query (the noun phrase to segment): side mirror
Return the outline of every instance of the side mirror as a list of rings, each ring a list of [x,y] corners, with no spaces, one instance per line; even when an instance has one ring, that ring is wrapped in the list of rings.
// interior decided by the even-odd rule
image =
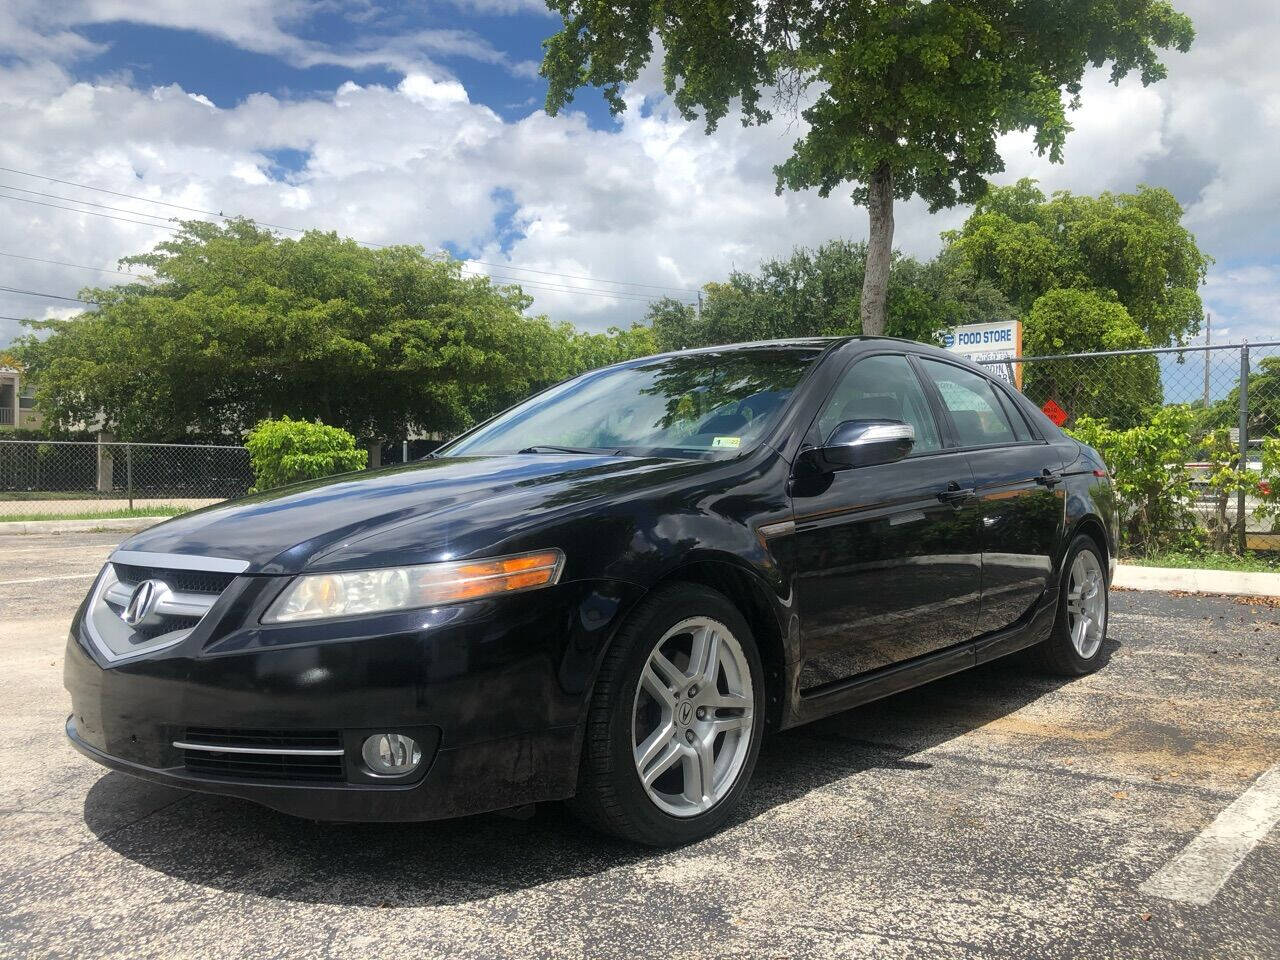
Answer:
[[[832,432],[823,446],[813,451],[816,466],[824,472],[895,462],[907,456],[914,447],[914,428],[905,422],[887,419],[861,419],[841,422]]]

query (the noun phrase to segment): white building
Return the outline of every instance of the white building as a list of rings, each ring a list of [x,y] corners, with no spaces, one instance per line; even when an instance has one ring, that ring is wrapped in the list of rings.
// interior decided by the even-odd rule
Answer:
[[[0,366],[0,431],[22,428],[33,429],[41,426],[41,419],[34,407],[34,388],[22,385],[20,372],[12,368]]]

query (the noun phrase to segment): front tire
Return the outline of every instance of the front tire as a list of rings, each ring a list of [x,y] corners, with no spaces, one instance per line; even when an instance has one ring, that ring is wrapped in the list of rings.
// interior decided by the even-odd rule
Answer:
[[[1109,620],[1109,599],[1105,559],[1095,541],[1087,535],[1081,534],[1072,542],[1064,561],[1057,616],[1050,636],[1038,648],[1040,663],[1050,672],[1065,676],[1081,676],[1096,670],[1103,664],[1107,625]]]
[[[577,793],[570,804],[575,813],[595,828],[632,841],[657,846],[681,845],[705,837],[723,825],[742,796],[753,772],[763,731],[765,711],[764,673],[751,629],[736,607],[723,595],[697,584],[672,584],[655,589],[630,616],[607,653],[590,703]]]

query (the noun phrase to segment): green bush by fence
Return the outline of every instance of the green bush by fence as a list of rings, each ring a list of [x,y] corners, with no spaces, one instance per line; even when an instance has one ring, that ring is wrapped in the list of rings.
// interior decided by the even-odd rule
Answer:
[[[261,491],[300,481],[361,469],[367,465],[367,452],[356,448],[354,437],[345,430],[323,424],[291,419],[287,416],[277,420],[264,420],[248,433],[245,445],[249,450],[255,478],[255,491]]]

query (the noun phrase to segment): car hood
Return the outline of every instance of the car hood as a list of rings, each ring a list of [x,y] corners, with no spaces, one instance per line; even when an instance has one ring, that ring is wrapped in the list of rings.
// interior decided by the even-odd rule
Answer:
[[[704,462],[588,455],[514,455],[478,458],[442,458],[293,485],[182,515],[138,534],[122,545],[122,549],[161,553],[177,553],[242,560],[249,564],[248,572],[270,574],[382,564],[424,562],[466,556],[472,550],[509,539],[555,512],[587,506],[608,492],[645,487],[671,475],[709,465]]]

